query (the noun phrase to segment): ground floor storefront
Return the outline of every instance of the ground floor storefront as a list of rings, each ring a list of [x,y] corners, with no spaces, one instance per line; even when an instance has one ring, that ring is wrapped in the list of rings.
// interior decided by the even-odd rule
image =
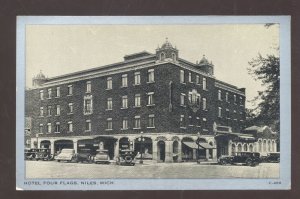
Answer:
[[[129,149],[135,151],[137,155],[136,158],[141,158],[155,161],[156,162],[183,162],[196,161],[200,158],[200,161],[217,161],[217,151],[216,142],[213,136],[205,136],[189,135],[167,133],[145,134],[141,135],[133,134],[124,135],[119,134],[111,135],[76,136],[60,137],[39,137],[31,138],[31,148],[47,148],[51,149],[51,154],[58,154],[62,149],[67,148],[74,149],[76,154],[83,149],[90,149],[92,153],[96,154],[97,150],[101,150],[103,149],[107,150],[111,159],[115,159],[119,154],[120,150],[125,149]],[[197,139],[199,140],[199,144],[195,144]]]

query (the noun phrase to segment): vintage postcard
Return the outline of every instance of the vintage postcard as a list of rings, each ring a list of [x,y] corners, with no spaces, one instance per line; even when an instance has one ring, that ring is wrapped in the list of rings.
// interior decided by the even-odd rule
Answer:
[[[17,115],[16,149],[17,153],[16,190],[216,190],[291,189],[291,111],[290,16],[228,16],[124,17],[94,17],[18,16],[17,21]]]

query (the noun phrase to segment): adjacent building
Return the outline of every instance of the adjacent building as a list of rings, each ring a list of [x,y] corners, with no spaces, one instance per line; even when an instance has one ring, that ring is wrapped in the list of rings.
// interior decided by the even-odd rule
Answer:
[[[46,78],[41,72],[33,80],[33,88],[26,91],[26,96],[30,96],[26,103],[26,115],[31,117],[31,147],[43,147],[50,148],[53,154],[64,148],[73,148],[78,151],[84,148],[89,148],[93,151],[100,149],[107,149],[111,158],[116,157],[122,148],[130,148],[138,152],[142,151],[145,158],[161,162],[186,161],[195,160],[198,156],[205,160],[215,160],[221,155],[230,154],[236,151],[254,151],[254,143],[258,141],[255,133],[251,132],[247,134],[243,131],[245,118],[245,89],[234,86],[216,79],[214,75],[214,66],[204,55],[196,64],[180,58],[178,49],[172,46],[168,40],[162,46],[157,48],[154,54],[145,51],[124,56],[124,61],[117,63],[68,74],[50,78]],[[241,150],[239,143],[243,144]],[[272,143],[275,138],[270,138]],[[236,148],[232,149],[234,143]]]

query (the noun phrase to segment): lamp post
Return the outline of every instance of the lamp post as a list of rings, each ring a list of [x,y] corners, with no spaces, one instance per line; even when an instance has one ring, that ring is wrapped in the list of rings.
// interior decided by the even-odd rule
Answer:
[[[143,135],[143,131],[141,131],[141,135],[139,139],[138,139],[140,142],[140,155],[141,153],[140,162],[138,163],[143,164],[143,154],[142,156],[143,152],[142,150],[143,146],[143,143],[145,139],[144,139]]]
[[[197,135],[198,137],[196,142],[198,146],[197,157],[197,164],[200,164],[200,159],[199,155],[200,145],[199,146],[200,138],[200,132],[198,132]]]

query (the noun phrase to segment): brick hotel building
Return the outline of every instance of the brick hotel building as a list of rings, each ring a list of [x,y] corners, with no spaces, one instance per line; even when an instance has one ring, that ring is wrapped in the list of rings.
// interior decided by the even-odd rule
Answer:
[[[44,148],[50,148],[52,155],[63,148],[74,148],[76,152],[84,148],[89,148],[93,151],[100,149],[107,149],[111,158],[117,157],[120,149],[129,148],[138,152],[142,150],[144,158],[160,162],[170,162],[191,161],[196,159],[197,155],[208,161],[217,159],[220,155],[231,154],[237,151],[258,151],[263,152],[276,151],[275,134],[268,128],[258,128],[252,127],[244,130],[245,112],[245,90],[218,80],[214,77],[214,65],[203,56],[199,62],[193,63],[180,58],[178,50],[167,41],[153,54],[145,51],[134,54],[124,56],[124,61],[117,63],[68,74],[50,78],[46,78],[41,72],[33,80],[33,88],[26,90],[26,117],[30,119],[30,135],[26,143],[32,147]],[[200,142],[198,147],[196,143],[197,138]]]

